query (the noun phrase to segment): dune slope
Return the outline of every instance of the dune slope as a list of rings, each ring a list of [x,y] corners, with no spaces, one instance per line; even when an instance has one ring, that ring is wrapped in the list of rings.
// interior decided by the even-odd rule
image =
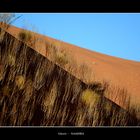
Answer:
[[[45,56],[46,56],[46,47],[44,44],[44,42],[49,42],[54,44],[58,47],[65,49],[77,62],[79,64],[83,64],[81,63],[86,62],[89,67],[93,70],[95,77],[93,77],[93,81],[96,79],[98,81],[106,80],[107,82],[108,80],[111,85],[121,88],[125,88],[128,92],[131,97],[131,100],[132,104],[137,105],[139,105],[140,103],[140,62],[139,62],[128,60],[123,59],[107,55],[92,51],[76,46],[72,44],[66,43],[62,41],[57,40],[50,37],[49,37],[35,33],[35,36],[40,40],[36,43],[35,47],[31,46],[34,49],[38,52]],[[13,26],[11,26],[8,30],[11,34],[17,37],[21,29]]]

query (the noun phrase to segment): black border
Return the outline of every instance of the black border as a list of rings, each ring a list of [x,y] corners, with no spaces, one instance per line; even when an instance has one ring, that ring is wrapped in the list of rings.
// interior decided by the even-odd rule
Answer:
[[[123,0],[98,0],[100,1],[88,0],[85,1],[81,0],[73,0],[69,1],[65,0],[55,0],[51,1],[45,0],[2,0],[0,6],[0,12],[4,12],[23,13],[21,12],[28,13],[34,12],[37,13],[43,13],[41,12],[50,13],[102,13],[136,13],[140,12],[140,5],[138,1],[138,0],[129,1]],[[33,138],[46,139],[51,138],[55,136],[65,137],[66,136],[89,136],[93,138],[94,139],[98,138],[99,140],[100,138],[107,139],[120,139],[124,138],[127,139],[127,137],[134,139],[137,139],[139,135],[139,127],[1,127],[0,132],[1,130],[1,138],[4,137],[4,138],[8,137],[11,139],[17,137],[15,138],[21,139],[19,138],[28,139],[29,135],[33,140]],[[74,135],[70,134],[73,132],[80,132],[85,134],[83,135]],[[58,133],[62,133],[62,135],[60,134]]]
[[[25,13],[32,12],[48,12],[54,13],[59,12],[59,13],[68,12],[80,12],[85,13],[89,12],[108,13],[112,12],[115,13],[117,12],[122,13],[127,12],[131,13],[136,12],[140,12],[140,5],[138,1],[138,0],[129,1],[129,0],[125,1],[127,0],[89,0],[2,0],[1,4],[0,5],[0,12],[27,12]]]
[[[88,137],[92,139],[104,139],[102,140],[108,139],[114,140],[115,139],[117,140],[130,138],[128,139],[134,139],[134,140],[139,138],[139,131],[138,126],[136,129],[136,127],[132,129],[131,127],[89,127],[77,127],[73,128],[65,127],[23,127],[2,127],[4,128],[0,129],[1,133],[1,138],[8,139],[29,139],[29,138],[34,139],[40,139],[38,140],[47,139],[53,139],[53,137],[64,137],[64,138],[68,136],[69,137]],[[77,134],[79,133],[83,133],[83,135]]]

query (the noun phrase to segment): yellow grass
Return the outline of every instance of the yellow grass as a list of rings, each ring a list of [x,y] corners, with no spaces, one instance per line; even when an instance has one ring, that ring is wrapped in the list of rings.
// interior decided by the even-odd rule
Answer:
[[[15,83],[18,87],[19,89],[23,89],[24,88],[25,78],[21,75],[17,76],[16,75]]]
[[[92,90],[91,89],[87,89],[82,92],[82,97],[81,95],[82,102],[83,102],[88,106],[92,105],[93,103],[93,105],[97,103],[99,101],[100,97],[99,95]]]

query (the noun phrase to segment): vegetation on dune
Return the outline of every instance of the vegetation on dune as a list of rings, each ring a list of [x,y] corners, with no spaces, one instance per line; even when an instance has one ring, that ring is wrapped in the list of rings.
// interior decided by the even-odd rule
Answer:
[[[17,85],[19,89],[23,89],[25,81],[25,79],[21,74],[20,76],[16,76],[15,81],[16,86]]]
[[[69,66],[70,58],[66,54],[65,50],[60,50],[55,46],[51,44],[46,44],[48,58],[44,57],[29,47],[23,42],[26,40],[20,41],[18,40],[5,31],[4,34],[0,34],[1,38],[0,43],[0,125],[7,126],[12,125],[21,126],[25,125],[32,126],[76,126],[117,126],[140,125],[140,121],[137,117],[138,108],[132,108],[129,101],[126,97],[124,90],[118,90],[124,95],[120,102],[127,105],[127,109],[124,109],[105,97],[104,95],[108,93],[113,96],[113,92],[108,92],[109,88],[107,83],[102,84],[97,82],[90,84],[86,84],[79,79],[63,69],[65,66],[69,71],[74,72],[80,70],[73,70],[73,65]],[[81,66],[82,73],[86,73],[85,69],[86,66]],[[82,77],[86,77],[86,74]],[[119,96],[116,94],[116,98]]]
[[[70,73],[79,79],[85,82],[85,83],[89,83],[93,80],[90,79],[93,79],[94,75],[94,74],[91,69],[90,66],[89,68],[86,62],[81,63],[83,64],[78,65],[76,59],[75,61],[74,57],[69,54],[69,52],[62,48],[61,49],[57,46],[51,43],[47,42],[45,42],[46,44],[46,55],[49,60],[58,65],[69,72]]]
[[[64,49],[60,49],[56,46],[52,44],[46,43],[46,53],[47,55],[46,56],[52,61],[58,65],[64,68],[69,62],[70,61],[67,54],[66,55],[66,51]]]
[[[93,105],[96,104],[96,102],[98,102],[100,98],[100,97],[97,93],[90,89],[86,89],[86,90],[82,92],[81,98],[84,103],[88,106],[90,106],[92,103]]]
[[[32,37],[31,33],[29,31],[21,30],[18,35],[19,39],[25,42],[27,42],[31,41]]]
[[[16,21],[17,19],[21,17],[22,16],[16,16],[15,14],[11,13],[1,13],[0,16],[0,26],[4,29],[8,29],[12,23]]]

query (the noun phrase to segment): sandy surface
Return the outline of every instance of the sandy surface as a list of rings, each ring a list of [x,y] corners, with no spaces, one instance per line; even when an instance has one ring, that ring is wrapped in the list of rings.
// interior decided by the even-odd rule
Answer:
[[[132,60],[127,60],[115,57],[110,56],[92,51],[85,49],[79,47],[71,44],[60,41],[57,40],[52,38],[37,34],[35,35],[40,39],[34,48],[37,51],[43,55],[46,56],[46,47],[43,42],[44,41],[48,41],[57,45],[57,46],[62,48],[62,47],[76,59],[79,64],[85,62],[93,69],[95,77],[93,77],[93,81],[96,76],[96,79],[100,81],[104,80],[109,81],[112,85],[127,89],[128,92],[131,97],[131,102],[136,105],[136,104],[140,104],[140,62],[130,61]],[[9,32],[15,36],[17,36],[17,35],[20,30],[20,29],[15,27],[11,27],[9,30]]]

